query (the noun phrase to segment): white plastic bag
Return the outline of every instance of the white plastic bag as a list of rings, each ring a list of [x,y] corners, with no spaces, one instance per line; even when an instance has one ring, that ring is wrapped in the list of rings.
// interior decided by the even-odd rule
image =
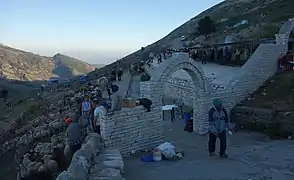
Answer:
[[[163,155],[167,158],[170,158],[176,155],[176,152],[174,150],[175,147],[170,143],[166,142],[164,143],[159,145],[157,148],[160,149],[160,150],[162,154]]]

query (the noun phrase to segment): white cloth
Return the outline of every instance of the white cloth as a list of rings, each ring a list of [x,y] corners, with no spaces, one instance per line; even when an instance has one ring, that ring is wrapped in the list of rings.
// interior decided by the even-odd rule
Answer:
[[[102,106],[99,106],[95,108],[94,113],[94,119],[96,119],[96,126],[102,125],[101,124],[101,122],[105,120],[106,113],[106,109]]]
[[[166,106],[162,106],[162,111],[169,111],[173,109],[173,108],[177,108],[179,106],[173,105],[164,105]]]

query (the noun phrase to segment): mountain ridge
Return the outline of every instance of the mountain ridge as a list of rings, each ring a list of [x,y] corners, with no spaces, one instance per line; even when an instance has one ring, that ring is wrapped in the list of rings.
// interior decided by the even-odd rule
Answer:
[[[60,53],[55,54],[53,57],[47,57],[28,52],[1,44],[0,47],[0,76],[3,78],[18,80],[27,81],[45,80],[49,79],[53,77],[62,79],[71,78],[77,75],[88,73],[96,69],[91,65],[83,61],[76,59]]]
[[[275,34],[277,34],[282,24],[290,18],[294,18],[294,12],[291,7],[294,7],[294,0],[225,0],[211,7],[185,22],[180,26],[172,31],[162,38],[155,42],[145,47],[143,51],[138,49],[138,50],[122,58],[118,62],[121,64],[129,65],[135,62],[140,58],[141,60],[146,61],[150,52],[157,53],[169,48],[178,49],[187,46],[191,47],[199,44],[203,45],[224,44],[227,35],[235,35],[235,41],[240,41],[245,40],[275,38]],[[214,33],[209,35],[208,39],[198,33],[198,21],[206,16],[208,16],[215,22],[217,31]],[[185,36],[185,41],[180,40],[182,36]],[[248,22],[245,24],[240,23],[244,20]]]

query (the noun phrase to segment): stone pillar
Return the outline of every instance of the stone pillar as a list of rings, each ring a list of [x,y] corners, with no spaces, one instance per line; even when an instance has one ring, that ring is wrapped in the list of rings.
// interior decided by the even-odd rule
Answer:
[[[211,104],[211,103],[209,100],[209,98],[205,98],[205,96],[201,96],[201,95],[196,98],[195,99],[193,103],[193,131],[199,134],[204,134],[208,132],[208,112],[210,108]]]
[[[140,97],[143,98],[143,97],[146,98],[150,99],[153,103],[154,104],[162,104],[162,100],[163,90],[162,83],[158,81],[145,81],[140,83]]]

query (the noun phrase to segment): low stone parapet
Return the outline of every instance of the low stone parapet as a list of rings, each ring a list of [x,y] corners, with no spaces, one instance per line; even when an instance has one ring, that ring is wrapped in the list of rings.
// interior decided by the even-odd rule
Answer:
[[[137,106],[133,108],[124,108],[120,111],[116,111],[112,116],[108,115],[102,120],[101,125],[101,134],[103,139],[105,143],[106,148],[113,148],[118,149],[125,156],[129,155],[133,151],[149,150],[157,146],[162,143],[164,139],[163,132],[163,118],[162,107],[157,104],[153,104],[150,112],[146,112],[146,109],[141,106]]]
[[[85,138],[85,141],[80,150],[75,153],[69,166],[67,170],[62,172],[57,178],[57,180],[92,180],[105,179],[122,180],[122,177],[124,165],[122,159],[122,157],[119,151],[114,149],[104,149],[104,145],[101,142],[101,138],[97,133],[93,133]]]

